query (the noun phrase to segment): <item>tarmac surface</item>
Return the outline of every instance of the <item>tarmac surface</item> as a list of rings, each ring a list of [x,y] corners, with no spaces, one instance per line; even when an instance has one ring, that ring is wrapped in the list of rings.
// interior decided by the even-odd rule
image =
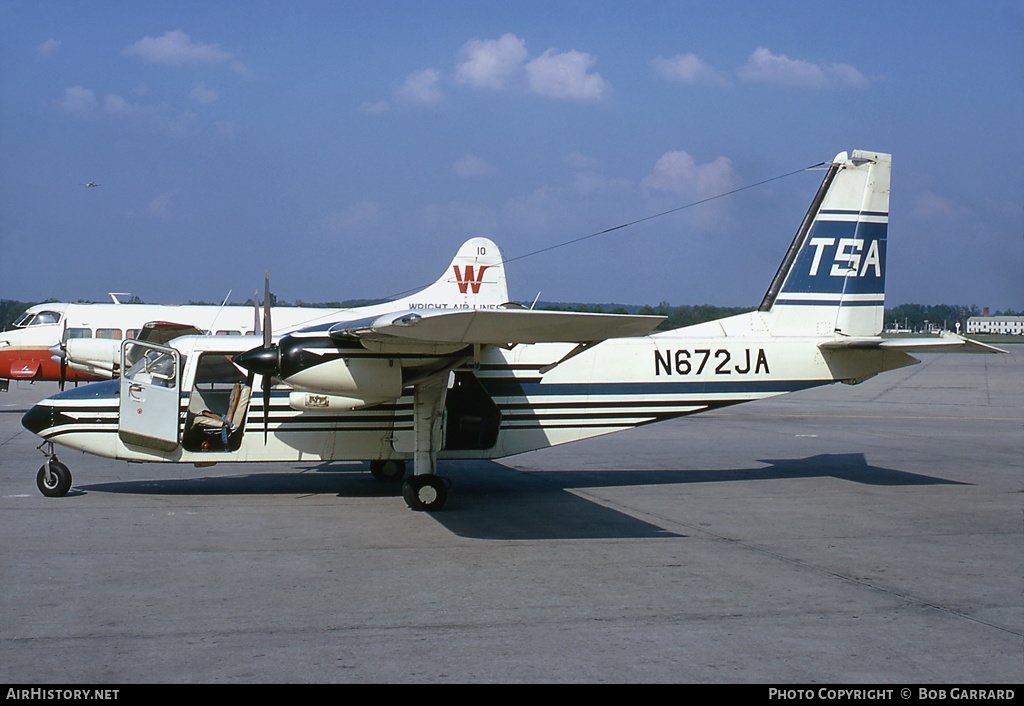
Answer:
[[[0,398],[0,680],[7,684],[568,682],[572,683],[1019,684],[1024,665],[1024,345],[1005,355],[925,354],[921,365],[881,375],[858,386],[829,386],[494,462],[440,462],[441,474],[453,480],[447,508],[436,514],[411,512],[397,489],[372,481],[365,464],[172,466],[124,464],[65,450],[59,456],[74,473],[74,488],[65,498],[44,498],[35,487],[39,440],[20,426],[21,416],[34,401],[57,391],[53,383],[14,383]]]

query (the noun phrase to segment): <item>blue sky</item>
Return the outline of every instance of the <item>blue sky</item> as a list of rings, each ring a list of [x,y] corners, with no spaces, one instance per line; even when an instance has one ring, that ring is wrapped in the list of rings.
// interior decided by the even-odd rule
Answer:
[[[244,301],[261,283],[266,269],[281,300],[309,302],[387,297],[434,281],[467,237],[490,236],[506,255],[511,297],[531,300],[757,306],[821,178],[821,171],[804,172],[635,226],[527,258],[529,253],[827,160],[840,151],[860,148],[894,153],[886,303],[952,303],[1024,310],[1024,6],[1015,2],[761,2],[453,1],[197,2],[0,0],[0,298],[102,300],[108,291],[130,292],[149,302]]]

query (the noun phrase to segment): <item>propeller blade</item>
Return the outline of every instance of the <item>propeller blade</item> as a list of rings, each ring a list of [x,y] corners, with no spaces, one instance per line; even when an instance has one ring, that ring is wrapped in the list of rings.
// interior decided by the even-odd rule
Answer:
[[[268,439],[270,397],[272,382],[272,378],[268,375],[263,375],[262,380],[263,409],[264,443],[266,447]]]
[[[260,313],[260,305],[258,289],[254,291],[254,335],[258,336],[262,336],[261,320]]]
[[[67,363],[66,345],[67,339],[67,323],[65,318],[63,327],[60,346],[62,353],[60,357],[59,370],[59,390],[64,391],[66,383]]]
[[[264,307],[264,314],[263,339],[264,347],[268,348],[271,346],[272,338],[271,309],[271,297],[269,271],[265,271],[265,292],[263,305]]]

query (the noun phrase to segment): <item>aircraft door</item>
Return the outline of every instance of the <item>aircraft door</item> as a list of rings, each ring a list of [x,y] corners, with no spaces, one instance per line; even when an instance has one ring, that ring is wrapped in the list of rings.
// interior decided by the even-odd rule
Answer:
[[[179,352],[172,348],[134,340],[126,340],[122,347],[119,416],[119,436],[124,443],[166,451],[173,451],[179,445],[180,389]]]

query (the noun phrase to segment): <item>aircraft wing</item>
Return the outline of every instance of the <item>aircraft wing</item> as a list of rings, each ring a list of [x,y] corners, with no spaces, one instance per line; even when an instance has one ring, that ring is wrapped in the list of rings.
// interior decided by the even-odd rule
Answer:
[[[841,337],[820,343],[819,348],[876,348],[888,350],[897,350],[909,353],[942,352],[985,353],[1007,353],[1005,350],[949,332],[944,332],[938,336],[910,338],[854,337]]]
[[[375,318],[335,324],[327,331],[332,338],[387,344],[388,340],[406,343],[480,345],[506,346],[547,342],[594,343],[611,338],[644,336],[652,332],[665,317],[528,310],[524,309],[488,309],[457,311],[443,310],[393,313]]]

